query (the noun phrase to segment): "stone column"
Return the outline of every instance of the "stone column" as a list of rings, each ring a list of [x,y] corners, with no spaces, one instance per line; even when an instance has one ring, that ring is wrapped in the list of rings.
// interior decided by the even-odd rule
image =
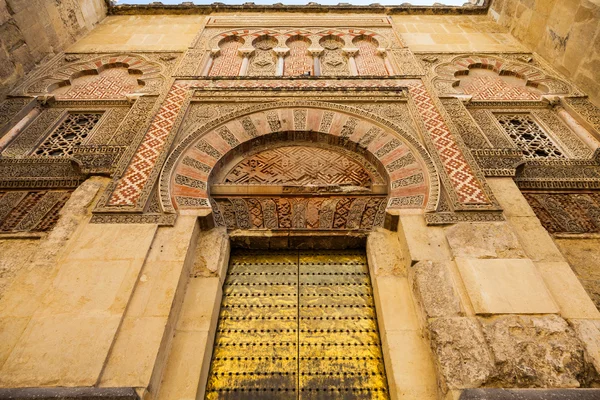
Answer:
[[[578,122],[575,119],[562,105],[556,105],[554,108],[561,119],[568,127],[572,130],[589,146],[594,150],[600,147],[600,142],[583,126]]]
[[[378,48],[377,50],[378,56],[379,54],[382,58],[384,62],[385,67],[387,71],[389,76],[395,75],[395,72],[393,67],[390,61],[387,53],[387,49],[383,48]]]
[[[276,76],[283,76],[284,72],[284,58],[288,53],[290,50],[289,48],[281,47],[277,47],[273,49],[278,58],[277,66],[276,71]]]
[[[202,76],[208,76],[212,67],[215,58],[216,58],[220,55],[220,51],[219,47],[214,49],[210,50],[209,58],[202,72]]]
[[[27,114],[16,124],[7,132],[4,136],[0,137],[0,152],[2,152],[6,146],[28,126],[31,121],[32,121],[40,114],[41,110],[39,108],[35,107]]]
[[[254,53],[254,49],[250,48],[242,48],[238,50],[240,55],[244,58],[243,59],[239,74],[239,76],[246,76],[247,70],[248,70],[249,60],[250,56]]]
[[[355,58],[354,58],[358,52],[358,48],[343,48],[342,50],[347,57],[349,62],[350,70],[351,75],[356,76],[358,75],[358,71],[356,63]]]
[[[321,75],[320,64],[320,57],[322,54],[324,49],[322,48],[309,48],[308,51],[310,53],[313,58],[313,72],[314,76],[319,76]]]

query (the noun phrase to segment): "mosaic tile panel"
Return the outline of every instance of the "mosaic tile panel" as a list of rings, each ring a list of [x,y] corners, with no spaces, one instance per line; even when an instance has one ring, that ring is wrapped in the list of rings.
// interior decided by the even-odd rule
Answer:
[[[480,183],[467,162],[461,150],[456,142],[442,116],[434,104],[432,99],[425,86],[420,81],[409,85],[409,91],[413,98],[434,145],[439,154],[440,158],[460,201],[464,204],[485,204],[489,203],[487,198]]]

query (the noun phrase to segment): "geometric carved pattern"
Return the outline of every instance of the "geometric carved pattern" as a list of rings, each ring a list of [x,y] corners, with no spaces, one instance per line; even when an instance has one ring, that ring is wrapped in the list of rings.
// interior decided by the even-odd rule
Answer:
[[[367,170],[357,162],[337,152],[317,147],[299,146],[287,146],[263,151],[247,158],[235,166],[225,178],[224,183],[243,184],[279,184],[303,186],[308,185],[330,185],[371,187],[373,179]],[[383,180],[379,177],[380,184]]]
[[[34,155],[41,156],[67,156],[72,155],[75,147],[80,146],[101,118],[102,113],[69,113],[66,118],[46,139],[35,151]]]
[[[420,81],[409,86],[409,91],[413,98],[427,130],[458,196],[460,202],[464,204],[485,204],[489,203],[480,183],[470,167],[438,110],[434,104],[425,86]]]
[[[139,85],[136,76],[129,73],[126,68],[110,68],[100,72],[98,75],[84,75],[74,80],[71,85],[60,87],[51,92],[61,99],[91,99],[95,100],[100,99],[119,98],[131,93],[138,89]]]
[[[555,193],[551,194],[547,193],[525,192],[524,195],[544,227],[551,233],[600,233],[600,192],[582,193]]]
[[[321,41],[320,43],[324,50],[320,59],[321,65],[321,74],[324,76],[348,76],[350,73],[347,58],[344,54],[342,49],[344,44],[340,39],[330,36]]]
[[[308,72],[313,76],[313,60],[311,56],[308,52],[308,50],[310,43],[302,38],[296,37],[288,41],[286,45],[290,48],[289,55],[285,58],[284,65],[284,76],[300,76]]]
[[[131,206],[135,205],[148,178],[154,167],[156,161],[164,146],[186,97],[187,92],[187,83],[183,82],[175,82],[171,88],[153,121],[142,142],[136,152],[134,157],[127,168],[123,176],[119,181],[109,201],[109,205],[118,205]]]
[[[353,42],[359,50],[355,58],[359,75],[378,76],[387,76],[388,74],[381,56],[377,54],[377,43],[373,38],[363,36]]]
[[[219,44],[220,52],[219,57],[216,57],[210,71],[209,76],[238,76],[243,58],[238,53],[238,49],[242,46],[243,42],[237,37],[231,37]]]
[[[229,229],[284,229],[288,230],[301,229],[342,230],[368,230],[384,224],[385,207],[387,202],[385,196],[326,197],[244,197],[227,198],[215,197],[214,201],[218,209],[214,210],[216,223],[225,225]]]
[[[541,93],[538,89],[522,85],[518,86],[507,80],[513,81],[516,79],[511,77],[512,79],[498,75],[494,76],[470,76],[475,70],[471,74],[461,79],[459,87],[464,94],[472,95],[474,100],[539,100]]]
[[[271,76],[275,74],[277,63],[277,58],[273,50],[274,47],[277,46],[277,40],[268,36],[264,36],[256,41],[254,44],[255,50],[249,61],[249,65],[247,73],[248,76]]]
[[[10,191],[8,192],[0,192],[0,232],[21,232],[30,231],[39,232],[51,230],[55,225],[58,220],[59,212],[62,208],[70,196],[71,191]]]
[[[495,116],[508,135],[523,153],[526,158],[536,159],[559,158],[566,158],[563,153],[553,142],[529,114],[496,114]]]

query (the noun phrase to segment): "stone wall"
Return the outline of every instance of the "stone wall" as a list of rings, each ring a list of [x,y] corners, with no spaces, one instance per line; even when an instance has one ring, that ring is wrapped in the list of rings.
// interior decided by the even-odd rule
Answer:
[[[10,87],[36,66],[64,49],[88,32],[107,15],[106,4],[104,0],[66,0],[62,1],[46,0],[0,0],[0,99],[4,98]]]
[[[600,2],[596,0],[575,0],[571,1],[549,0],[494,0],[491,5],[489,15],[501,25],[508,28],[513,35],[523,43],[552,63],[559,71],[567,76],[587,92],[596,104],[600,104],[600,26],[598,22],[600,17]]]

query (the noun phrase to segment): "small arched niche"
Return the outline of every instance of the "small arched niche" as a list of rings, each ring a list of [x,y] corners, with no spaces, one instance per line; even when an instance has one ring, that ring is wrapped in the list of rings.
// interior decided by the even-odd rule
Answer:
[[[549,91],[545,86],[532,82],[528,82],[525,77],[513,71],[499,71],[490,65],[480,64],[470,65],[467,70],[457,72],[455,75],[458,80],[454,85],[458,90],[465,94],[471,95],[476,100],[539,100],[541,96]]]
[[[243,39],[236,35],[232,35],[221,40],[218,45],[219,49],[219,56],[215,58],[214,63],[209,72],[209,76],[238,76],[242,63],[242,57],[239,55],[238,50],[244,43]]]
[[[359,76],[360,75],[375,76],[384,76],[388,75],[383,59],[377,52],[379,45],[378,41],[371,36],[361,35],[353,39],[353,43],[359,50],[355,58]]]
[[[296,35],[289,38],[286,42],[286,44],[289,49],[289,54],[286,56],[284,64],[284,76],[299,76],[307,74],[314,75],[313,59],[308,50],[311,44],[310,40],[304,36]]]
[[[112,99],[121,98],[127,95],[135,92],[144,86],[144,82],[141,80],[143,73],[135,69],[129,69],[123,65],[116,64],[114,65],[104,66],[97,70],[85,70],[73,76],[68,81],[64,81],[50,87],[49,92],[58,98],[67,99]]]

